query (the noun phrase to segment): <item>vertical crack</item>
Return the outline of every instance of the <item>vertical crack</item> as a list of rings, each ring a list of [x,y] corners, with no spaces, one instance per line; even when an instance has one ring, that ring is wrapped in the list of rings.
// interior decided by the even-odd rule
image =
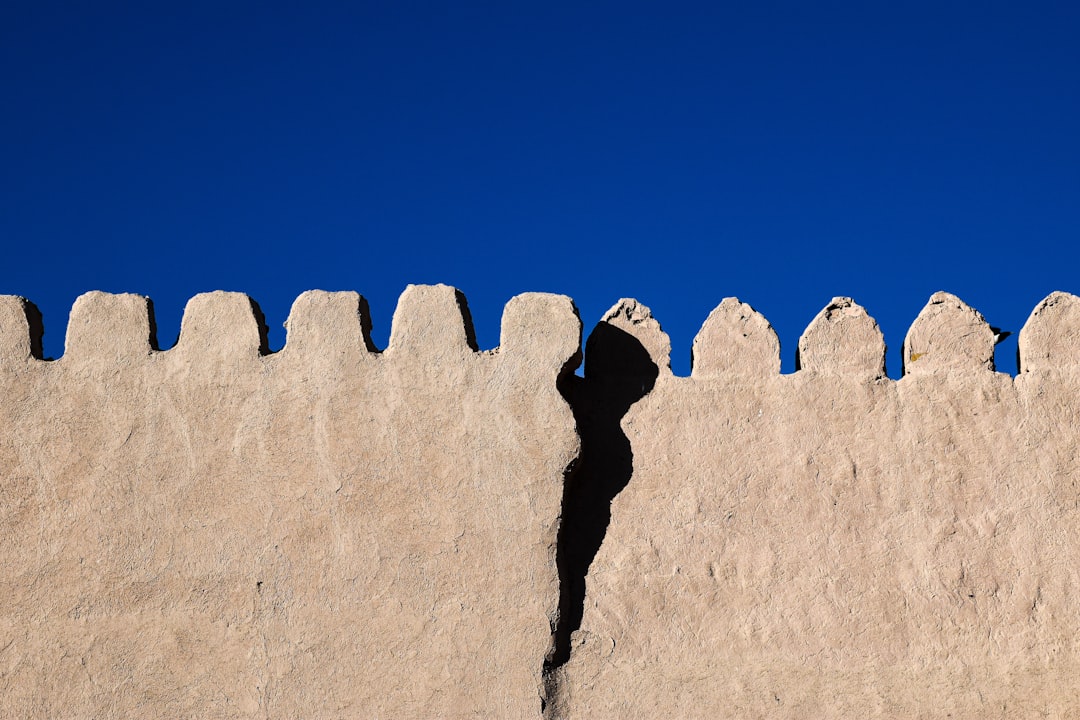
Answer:
[[[611,519],[611,502],[626,486],[633,474],[632,448],[621,427],[621,420],[632,405],[652,390],[659,370],[641,342],[632,335],[606,322],[601,322],[595,327],[586,344],[584,378],[569,374],[560,379],[559,390],[572,409],[581,441],[580,459],[566,473],[560,528],[557,541],[557,564],[560,581],[559,615],[554,630],[552,647],[544,664],[545,709],[548,713],[557,712],[559,670],[570,658],[572,634],[581,627],[586,591],[586,574],[602,543]]]

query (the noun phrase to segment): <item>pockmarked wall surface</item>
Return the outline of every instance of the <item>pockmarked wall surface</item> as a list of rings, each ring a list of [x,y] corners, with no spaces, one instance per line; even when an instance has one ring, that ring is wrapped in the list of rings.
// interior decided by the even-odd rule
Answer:
[[[579,451],[571,413],[555,383],[580,346],[580,324],[569,298],[546,295],[519,296],[506,305],[499,351],[477,353],[461,296],[448,287],[411,287],[400,300],[386,352],[371,353],[362,301],[355,293],[307,293],[295,301],[284,350],[267,356],[252,302],[243,294],[215,293],[194,297],[186,307],[179,344],[166,352],[153,352],[146,298],[95,293],[81,297],[73,309],[64,357],[52,363],[34,359],[26,303],[9,296],[0,307],[0,718],[340,718],[540,717],[543,667],[559,602],[556,543],[564,471]]]
[[[23,298],[0,297],[0,718],[657,718],[1072,717],[1080,715],[1080,298],[1056,292],[1036,307],[1021,333],[1018,377],[993,372],[994,333],[979,313],[945,292],[934,295],[907,333],[902,380],[885,376],[883,336],[872,318],[849,298],[836,298],[815,318],[799,342],[797,372],[781,376],[778,341],[766,318],[732,297],[717,306],[694,342],[692,376],[672,376],[669,341],[646,306],[621,300],[592,331],[583,376],[573,376],[581,351],[580,322],[568,297],[521,295],[506,305],[499,349],[477,351],[464,298],[450,287],[411,287],[402,295],[384,352],[372,348],[365,304],[356,293],[304,293],[292,308],[284,350],[268,354],[259,311],[245,295],[213,292],[190,300],[176,348],[158,352],[147,298],[91,292],[75,303],[61,360],[40,360],[40,318]]]

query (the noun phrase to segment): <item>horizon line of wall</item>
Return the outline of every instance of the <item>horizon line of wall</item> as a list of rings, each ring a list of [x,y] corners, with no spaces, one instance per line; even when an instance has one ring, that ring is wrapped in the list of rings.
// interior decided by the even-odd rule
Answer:
[[[394,350],[401,333],[399,326],[412,321],[409,315],[422,315],[414,320],[461,328],[468,351],[493,354],[507,341],[504,331],[498,347],[480,349],[465,294],[455,289],[458,311],[431,316],[431,309],[402,307],[400,299],[390,324],[388,344],[379,349],[372,338],[372,317],[365,297],[353,291],[331,292],[312,290],[298,295],[284,324],[286,340],[278,350],[269,348],[269,329],[258,303],[246,294],[220,291],[196,294],[185,305],[177,340],[171,347],[160,346],[152,298],[146,296],[92,291],[77,297],[68,318],[63,356],[46,357],[41,347],[46,323],[34,302],[21,296],[0,295],[0,356],[45,362],[61,362],[81,343],[92,353],[94,348],[108,345],[108,336],[94,337],[103,327],[126,336],[130,350],[147,354],[166,353],[183,344],[191,324],[210,325],[211,335],[265,358],[287,351],[298,326],[322,323],[352,324],[365,352],[377,356]],[[885,363],[887,348],[877,322],[850,298],[837,297],[824,307],[802,332],[794,352],[795,373],[781,373],[781,343],[771,323],[751,306],[729,296],[709,314],[692,342],[689,378],[714,373],[712,358],[703,356],[720,326],[733,324],[753,328],[753,338],[728,337],[733,327],[719,332],[730,345],[757,345],[747,352],[771,374],[791,375],[807,368],[805,344],[827,317],[838,311],[865,319],[858,338],[846,341],[848,352],[866,356],[864,364],[883,379],[888,378]],[[1006,337],[979,313],[954,295],[937,291],[909,327],[901,356],[900,379],[928,354],[908,348],[914,330],[922,325],[932,335],[940,335],[938,354],[965,356],[975,354],[974,364],[996,371],[994,349]],[[1080,328],[1080,298],[1067,292],[1054,291],[1036,305],[1017,337],[1017,371],[1014,376],[1047,366],[1047,343],[1054,345],[1053,356],[1067,365],[1077,364],[1075,354],[1065,350]],[[333,298],[340,311],[333,317],[305,317],[305,307],[315,297]],[[671,345],[665,333],[657,358],[662,372],[671,375]],[[978,349],[961,347],[957,333],[974,332]],[[216,305],[248,306],[251,313],[219,312],[212,308]],[[950,313],[966,317],[961,330],[948,328]],[[604,322],[629,301],[621,298],[597,323]],[[630,300],[654,321],[648,308]],[[518,296],[549,296],[545,292]],[[954,357],[946,362],[967,363]]]

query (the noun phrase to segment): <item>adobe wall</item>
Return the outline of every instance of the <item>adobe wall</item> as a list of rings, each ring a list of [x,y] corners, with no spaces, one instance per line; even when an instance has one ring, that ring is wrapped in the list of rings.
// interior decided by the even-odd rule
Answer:
[[[564,471],[579,451],[571,413],[555,384],[580,349],[580,324],[569,298],[536,294],[517,297],[506,306],[499,352],[477,353],[461,295],[443,286],[411,287],[400,299],[386,352],[372,353],[360,297],[353,293],[305,293],[292,307],[285,349],[266,356],[252,302],[243,294],[215,293],[194,297],[185,310],[179,344],[166,352],[153,352],[146,298],[95,293],[81,297],[72,312],[65,355],[54,363],[33,359],[24,301],[5,297],[0,308],[0,718],[347,718],[540,717],[543,667],[559,600],[555,548]]]
[[[763,317],[735,299],[725,300],[709,317],[695,342],[692,377],[671,377],[667,339],[646,308],[628,300],[613,308],[604,322],[637,339],[654,364],[638,365],[641,377],[654,376],[652,391],[630,408],[621,423],[633,452],[633,476],[611,504],[611,524],[588,574],[582,628],[573,635],[568,663],[559,670],[556,716],[566,718],[657,718],[1074,717],[1080,714],[1080,503],[1078,437],[1080,414],[1080,305],[1076,297],[1055,293],[1036,308],[1020,336],[1020,375],[1015,378],[993,372],[994,335],[982,317],[953,296],[939,292],[919,315],[904,342],[905,376],[897,382],[885,377],[883,335],[862,307],[838,297],[818,315],[799,341],[799,372],[781,377],[777,337]]]
[[[410,287],[399,301],[386,351],[373,351],[364,302],[354,293],[304,293],[293,306],[284,350],[268,355],[257,309],[243,294],[213,293],[191,299],[176,348],[157,352],[146,298],[91,292],[73,307],[64,357],[40,361],[38,317],[22,298],[0,297],[0,717],[84,718],[175,717],[555,718],[1068,717],[1078,713],[1080,546],[1080,298],[1056,292],[1037,307],[1020,335],[1020,375],[993,372],[994,335],[981,316],[952,295],[936,294],[908,332],[903,379],[885,377],[882,334],[862,307],[838,297],[816,317],[798,344],[799,371],[781,376],[777,336],[764,318],[734,298],[719,304],[695,339],[692,377],[671,376],[668,339],[644,305],[620,301],[589,335],[584,377],[575,376],[582,326],[568,297],[521,295],[506,306],[499,349],[477,352],[464,299],[450,287]]]

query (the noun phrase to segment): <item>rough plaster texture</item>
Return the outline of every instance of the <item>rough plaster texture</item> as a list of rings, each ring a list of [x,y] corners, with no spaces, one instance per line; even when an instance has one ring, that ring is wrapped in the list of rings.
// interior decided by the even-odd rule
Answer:
[[[1055,292],[1036,308],[1019,336],[1020,374],[1015,378],[993,372],[993,333],[979,314],[951,295],[935,294],[904,341],[904,379],[885,377],[882,334],[863,308],[837,297],[814,319],[798,344],[798,372],[781,376],[777,335],[761,314],[729,297],[710,315],[694,343],[692,377],[671,376],[668,339],[647,308],[629,299],[614,306],[588,338],[584,378],[569,374],[579,358],[580,324],[569,298],[536,294],[517,297],[506,306],[499,350],[477,352],[463,298],[450,287],[410,287],[401,298],[386,351],[373,351],[364,302],[354,293],[305,293],[293,306],[285,349],[270,356],[257,309],[245,295],[216,292],[191,299],[176,348],[156,351],[147,299],[91,292],[75,303],[62,359],[41,361],[39,317],[21,298],[0,297],[0,718],[540,718],[653,718],[1074,717],[1080,715],[1080,450],[1080,298]]]
[[[80,297],[72,312],[64,357],[51,363],[36,359],[34,310],[20,298],[0,297],[0,718],[521,718],[541,716],[542,669],[559,601],[555,549],[564,470],[579,451],[571,413],[555,384],[580,347],[580,324],[569,298],[536,294],[516,297],[506,307],[499,350],[477,353],[462,298],[451,287],[410,287],[400,299],[386,352],[372,353],[362,299],[354,293],[305,293],[292,307],[285,349],[267,356],[256,310],[247,296],[219,292],[194,297],[186,308],[179,343],[167,352],[154,352],[148,302],[140,296],[93,293]]]
[[[993,334],[982,316],[949,294],[937,293],[915,321],[904,344],[905,376],[897,382],[885,377],[883,336],[867,313],[848,298],[837,298],[814,319],[798,344],[799,372],[781,377],[777,338],[766,320],[743,303],[728,298],[711,314],[695,342],[692,377],[674,378],[668,369],[667,340],[646,308],[627,300],[614,307],[604,322],[633,337],[654,361],[652,392],[630,407],[621,423],[632,449],[632,477],[612,503],[610,525],[588,574],[583,623],[571,642],[569,661],[559,669],[551,718],[863,718],[867,717],[994,718],[1080,717],[1080,452],[1080,299],[1056,292],[1036,308],[1020,335],[1020,376],[993,373]]]

